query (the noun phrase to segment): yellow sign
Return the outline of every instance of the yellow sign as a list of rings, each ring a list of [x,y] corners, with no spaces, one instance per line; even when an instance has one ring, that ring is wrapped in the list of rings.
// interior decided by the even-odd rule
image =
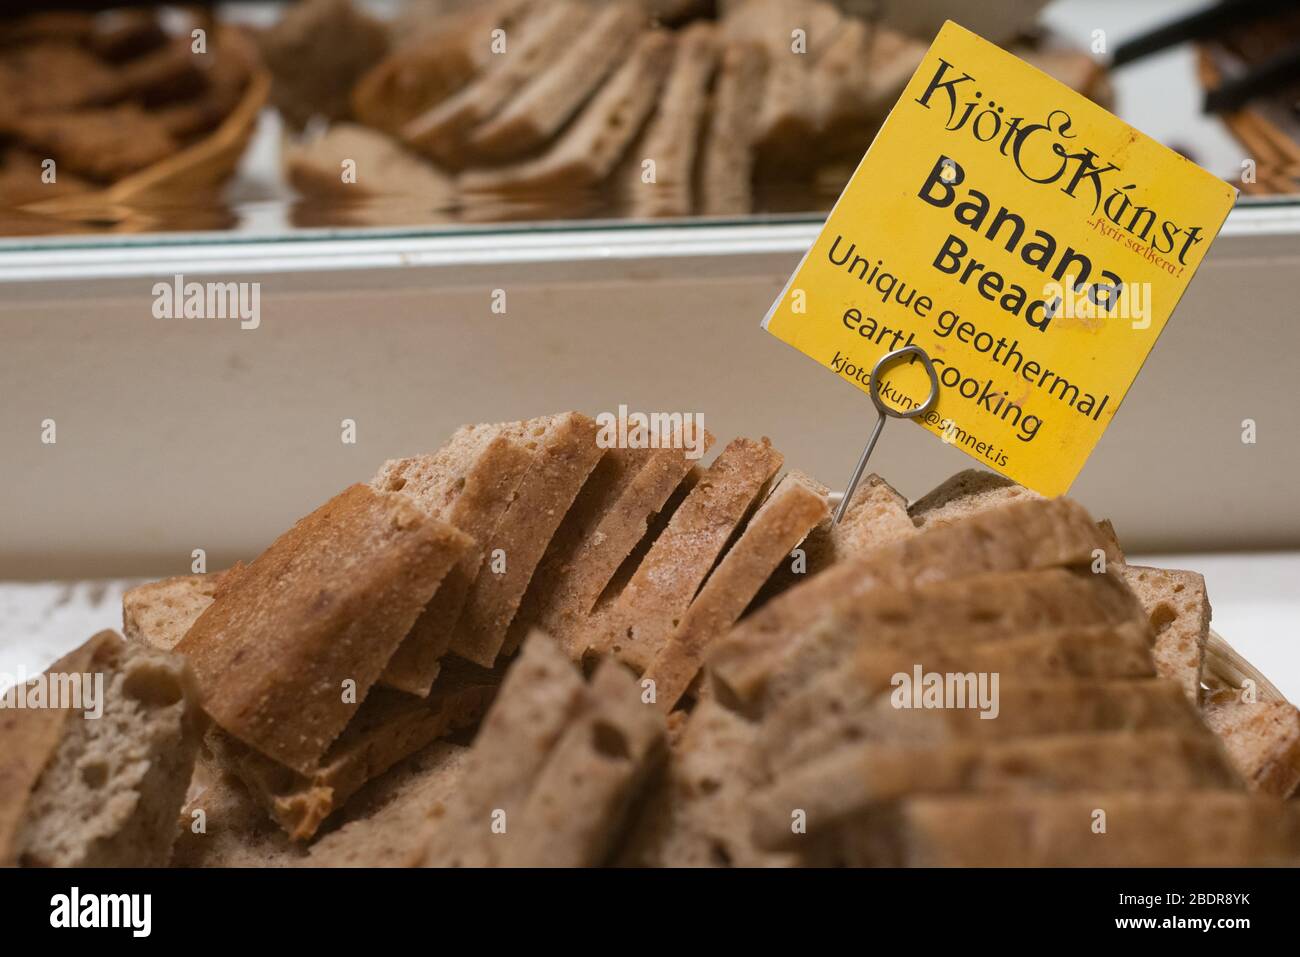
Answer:
[[[765,329],[866,391],[874,362],[889,351],[914,343],[931,355],[941,386],[937,404],[916,421],[988,466],[1047,496],[1066,492],[1110,421],[1235,201],[1236,189],[1144,135],[1042,72],[950,21],[939,34],[827,219],[826,225],[763,323]],[[924,403],[931,384],[915,357],[892,371],[881,390],[884,401],[902,410]]]

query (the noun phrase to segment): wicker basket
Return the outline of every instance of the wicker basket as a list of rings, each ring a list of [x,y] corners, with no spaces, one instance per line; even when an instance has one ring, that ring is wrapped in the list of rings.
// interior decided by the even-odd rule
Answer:
[[[1257,669],[1239,654],[1215,631],[1211,629],[1205,652],[1205,668],[1202,682],[1213,691],[1228,689],[1240,689],[1247,680],[1254,682],[1259,701],[1286,701],[1285,696]]]
[[[259,114],[269,98],[272,77],[260,61],[250,38],[240,28],[222,27],[215,32],[215,48],[224,57],[233,57],[248,68],[249,81],[239,103],[214,131],[158,163],[130,175],[101,190],[45,200],[25,206],[23,210],[59,218],[92,221],[131,229],[133,224],[154,222],[149,207],[183,207],[198,194],[216,191],[235,171],[254,131]]]

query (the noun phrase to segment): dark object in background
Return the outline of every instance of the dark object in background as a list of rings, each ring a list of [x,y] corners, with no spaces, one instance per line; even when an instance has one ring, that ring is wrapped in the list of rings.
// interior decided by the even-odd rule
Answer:
[[[384,57],[389,47],[388,33],[384,25],[356,9],[349,0],[307,0],[290,8],[276,25],[258,34],[257,39],[264,60],[274,79],[272,100],[291,126],[302,127],[312,116],[322,116],[333,121],[351,117],[350,94],[362,74]]]

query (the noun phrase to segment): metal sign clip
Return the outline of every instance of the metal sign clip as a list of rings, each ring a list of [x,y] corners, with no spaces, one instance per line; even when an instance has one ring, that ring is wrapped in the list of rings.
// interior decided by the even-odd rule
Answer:
[[[869,394],[878,412],[878,419],[851,477],[834,516],[834,523],[839,524],[847,512],[886,421],[886,417],[909,419],[923,415],[933,407],[939,395],[939,381],[932,362],[927,352],[918,345],[908,345],[888,353],[881,357],[873,367],[869,380]],[[924,402],[903,412],[886,404],[880,397],[880,378],[885,368],[908,356],[913,356],[920,360],[929,377],[930,391]]]

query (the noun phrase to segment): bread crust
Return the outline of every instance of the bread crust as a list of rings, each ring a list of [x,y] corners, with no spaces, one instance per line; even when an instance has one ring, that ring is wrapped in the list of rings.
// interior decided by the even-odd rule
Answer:
[[[573,412],[524,422],[526,439],[535,447],[534,458],[518,490],[494,530],[484,542],[485,563],[470,588],[449,646],[456,654],[484,667],[492,667],[506,640],[508,631],[533,575],[550,542],[605,450],[597,444],[597,423],[583,414]],[[497,555],[504,560],[504,571],[498,570]]]
[[[784,461],[768,440],[737,439],[728,444],[684,500],[619,595],[603,610],[597,609],[584,641],[589,654],[613,654],[640,672],[646,668],[677,625],[707,575]]]
[[[984,513],[949,528],[938,529],[879,548],[862,557],[839,564],[780,595],[743,620],[730,634],[716,643],[708,658],[715,687],[740,707],[755,707],[775,662],[785,655],[790,635],[807,626],[811,618],[853,606],[866,593],[880,586],[904,589],[928,583],[954,580],[980,573],[1088,564],[1094,548],[1101,547],[1100,533],[1086,512],[1074,502],[1062,499],[1019,503]]]
[[[176,647],[193,666],[208,714],[231,735],[292,769],[309,774],[357,710],[444,575],[472,543],[462,532],[428,517],[407,499],[357,484],[339,494],[286,532],[229,583]]]
[[[828,500],[823,488],[802,473],[793,472],[785,476],[745,526],[744,531],[715,568],[678,625],[648,665],[644,678],[655,681],[656,705],[664,712],[670,711],[683,697],[698,673],[709,645],[733,625],[773,572],[814,527],[829,516]]]

